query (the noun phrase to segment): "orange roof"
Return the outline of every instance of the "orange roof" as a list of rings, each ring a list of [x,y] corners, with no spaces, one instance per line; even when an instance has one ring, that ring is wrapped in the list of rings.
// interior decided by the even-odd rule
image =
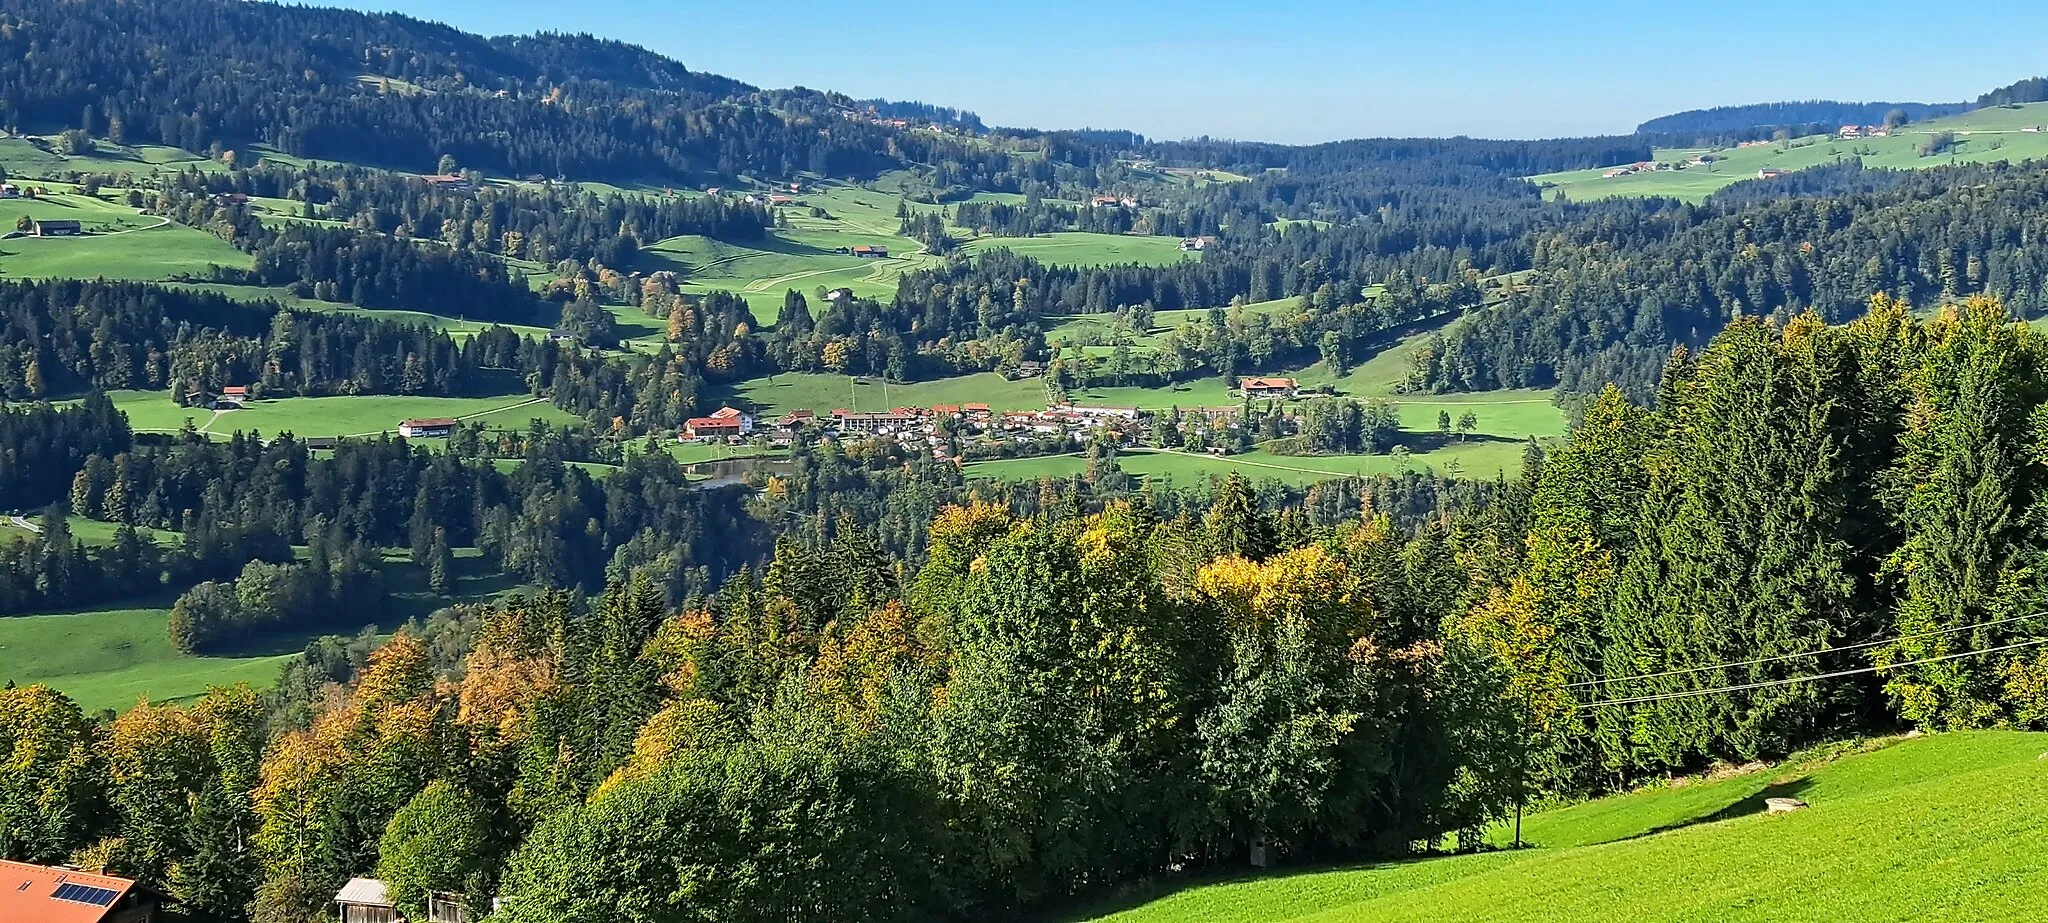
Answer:
[[[983,412],[988,412],[990,409],[990,405],[983,403],[968,403],[963,405],[965,411],[972,413]]]
[[[131,880],[78,871],[0,860],[0,919],[12,923],[98,923],[126,899],[136,884]]]
[[[1293,388],[1297,385],[1295,379],[1279,377],[1250,377],[1242,380],[1241,384],[1244,389],[1284,389]]]
[[[741,416],[742,412],[729,406],[725,406],[710,415],[710,418],[724,420],[735,419]]]
[[[435,427],[454,426],[457,421],[452,418],[422,418],[402,421],[401,426],[408,427]]]

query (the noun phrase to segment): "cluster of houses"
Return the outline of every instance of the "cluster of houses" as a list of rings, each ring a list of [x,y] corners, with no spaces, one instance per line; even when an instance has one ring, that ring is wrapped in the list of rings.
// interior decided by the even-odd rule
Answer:
[[[1036,411],[996,412],[987,403],[964,403],[865,411],[838,409],[822,415],[810,410],[797,410],[758,425],[752,415],[727,406],[709,416],[688,420],[677,439],[691,443],[729,443],[763,432],[776,445],[788,445],[802,433],[824,438],[889,438],[941,458],[948,457],[948,437],[941,433],[941,421],[952,421],[951,431],[970,440],[1031,442],[1053,437],[1084,441],[1106,430],[1135,440],[1140,413],[1136,407],[1110,407],[1063,404]]]
[[[1892,133],[1892,129],[1886,126],[1871,126],[1845,125],[1838,130],[1837,137],[1844,140],[1851,140],[1865,138],[1889,137]]]
[[[1612,168],[1603,173],[1603,178],[1615,178],[1642,173],[1670,171],[1677,168],[1669,162],[1646,161]]]
[[[1112,207],[1135,208],[1139,207],[1141,203],[1136,197],[1128,195],[1121,196],[1115,195],[1095,195],[1090,198],[1089,203],[1090,207]]]

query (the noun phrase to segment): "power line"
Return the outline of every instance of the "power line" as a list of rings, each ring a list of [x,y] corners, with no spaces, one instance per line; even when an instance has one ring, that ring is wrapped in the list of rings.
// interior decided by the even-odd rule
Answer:
[[[1856,668],[1815,675],[1757,682],[1710,689],[1658,694],[1588,703],[1584,707],[1639,704],[1788,685],[1795,683],[1873,673],[1881,671],[2048,644],[2048,638],[2039,638],[2028,641],[1980,650],[1955,653],[1894,664]]]
[[[1567,684],[1564,688],[1579,688],[1682,675],[1737,667],[1757,665],[1879,646],[1910,640],[1968,631],[2039,618],[2046,613],[2035,613],[2027,615],[1900,636],[1895,638],[1864,642],[1800,653],[1779,655],[1749,660],[1693,667],[1625,677],[1596,679]]]

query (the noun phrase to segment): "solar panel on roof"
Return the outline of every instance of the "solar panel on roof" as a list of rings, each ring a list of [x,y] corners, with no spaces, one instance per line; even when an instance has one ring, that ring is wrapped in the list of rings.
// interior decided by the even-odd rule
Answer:
[[[73,883],[59,884],[52,896],[53,899],[96,906],[109,906],[118,895],[117,891]]]

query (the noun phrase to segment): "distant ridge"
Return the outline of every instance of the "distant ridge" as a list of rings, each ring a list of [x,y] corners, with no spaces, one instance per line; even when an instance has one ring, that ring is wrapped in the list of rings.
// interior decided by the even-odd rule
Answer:
[[[1851,102],[1814,100],[1798,102],[1762,103],[1691,110],[1648,120],[1637,127],[1636,134],[1677,134],[1703,132],[1735,132],[1762,127],[1814,125],[1878,124],[1893,110],[1902,110],[1911,121],[1920,121],[1964,111],[1972,107],[1967,103]]]

